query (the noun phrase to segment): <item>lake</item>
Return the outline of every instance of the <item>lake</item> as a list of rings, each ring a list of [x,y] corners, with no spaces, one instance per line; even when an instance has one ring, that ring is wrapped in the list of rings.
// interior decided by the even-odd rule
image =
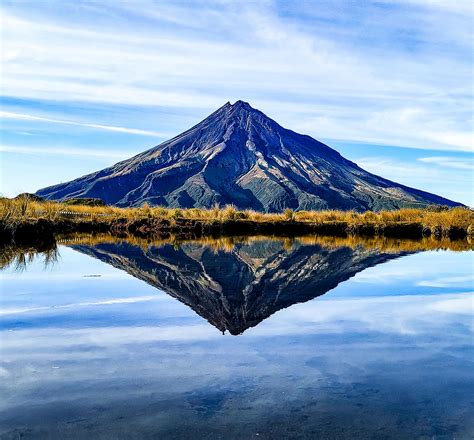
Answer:
[[[0,347],[0,439],[388,439],[473,439],[474,433],[473,253],[467,246],[448,246],[447,250],[423,250],[419,243],[345,240],[255,238],[151,242],[77,236],[59,240],[58,247],[40,252],[5,251],[1,276]]]

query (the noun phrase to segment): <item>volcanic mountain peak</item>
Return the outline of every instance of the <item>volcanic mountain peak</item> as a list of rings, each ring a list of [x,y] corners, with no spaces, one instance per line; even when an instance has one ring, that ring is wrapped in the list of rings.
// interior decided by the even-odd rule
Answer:
[[[37,194],[48,199],[61,200],[78,197],[94,197],[119,206],[138,206],[146,202],[152,205],[188,208],[193,207],[209,208],[215,204],[234,204],[239,208],[271,212],[291,208],[296,210],[325,209],[354,209],[360,211],[369,209],[396,208],[412,206],[421,207],[432,204],[458,205],[453,202],[438,196],[404,186],[379,177],[365,171],[328,146],[308,136],[299,134],[284,128],[260,111],[253,108],[246,102],[238,100],[233,104],[227,103],[189,130],[151,149],[111,167],[69,182],[40,190]]]
[[[255,134],[255,131],[267,130],[270,132],[278,130],[285,130],[280,125],[260,111],[251,107],[249,103],[240,100],[232,104],[228,102],[198,124],[190,130],[183,133],[184,135],[191,131],[196,133],[196,129],[201,130],[213,129],[215,133],[217,128],[223,131],[221,134],[227,141],[239,129],[250,134]],[[243,143],[242,147],[246,147]]]
[[[228,112],[234,114],[238,113],[247,112],[255,114],[259,114],[268,119],[270,119],[265,114],[254,108],[247,102],[242,100],[238,100],[233,104],[232,104],[228,101],[225,105],[221,107],[218,111],[224,109]]]

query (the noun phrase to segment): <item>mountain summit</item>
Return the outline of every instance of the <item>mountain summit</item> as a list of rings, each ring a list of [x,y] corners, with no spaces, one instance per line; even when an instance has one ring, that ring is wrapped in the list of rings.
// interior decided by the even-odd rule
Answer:
[[[82,197],[102,198],[106,203],[121,206],[137,206],[146,202],[152,205],[187,208],[196,207],[208,208],[216,204],[232,204],[241,209],[247,208],[261,211],[272,212],[290,208],[297,210],[342,209],[367,210],[394,209],[404,207],[422,207],[430,204],[459,205],[454,202],[435,195],[398,184],[365,171],[328,146],[306,135],[302,135],[284,128],[261,112],[241,100],[233,104],[227,103],[191,129],[149,150],[113,166],[71,181],[39,190],[36,195],[55,200]]]

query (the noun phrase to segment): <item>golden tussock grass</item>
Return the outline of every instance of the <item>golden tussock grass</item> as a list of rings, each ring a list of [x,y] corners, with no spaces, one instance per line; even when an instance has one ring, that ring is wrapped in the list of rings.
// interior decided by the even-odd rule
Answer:
[[[295,211],[288,209],[281,213],[263,213],[250,210],[238,210],[234,205],[228,205],[224,207],[215,206],[210,209],[191,208],[187,209],[156,207],[152,207],[146,204],[140,207],[122,208],[107,206],[68,205],[50,201],[38,202],[25,197],[14,199],[0,199],[0,221],[7,225],[41,219],[46,219],[54,222],[66,219],[73,221],[93,221],[111,222],[118,219],[137,220],[150,218],[174,221],[181,219],[195,220],[207,223],[247,220],[258,223],[273,222],[299,222],[317,224],[340,222],[352,226],[369,225],[380,226],[404,223],[417,223],[432,231],[437,228],[444,230],[453,227],[464,229],[469,234],[474,235],[474,211],[468,208],[460,207],[449,209],[434,208],[430,209],[403,209],[392,211],[368,212],[360,213],[352,211],[329,210],[325,211]]]

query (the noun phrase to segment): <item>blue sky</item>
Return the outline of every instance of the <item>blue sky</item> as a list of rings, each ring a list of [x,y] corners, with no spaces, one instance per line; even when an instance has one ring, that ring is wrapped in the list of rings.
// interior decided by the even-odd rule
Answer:
[[[316,137],[368,170],[388,178],[474,206],[472,79],[473,6],[470,1],[405,0],[391,1],[274,1],[244,2],[216,1],[199,2],[165,1],[9,1],[1,1],[1,30],[0,193],[10,196],[68,180],[102,168],[151,147],[187,129],[226,102],[244,99],[290,129]]]

